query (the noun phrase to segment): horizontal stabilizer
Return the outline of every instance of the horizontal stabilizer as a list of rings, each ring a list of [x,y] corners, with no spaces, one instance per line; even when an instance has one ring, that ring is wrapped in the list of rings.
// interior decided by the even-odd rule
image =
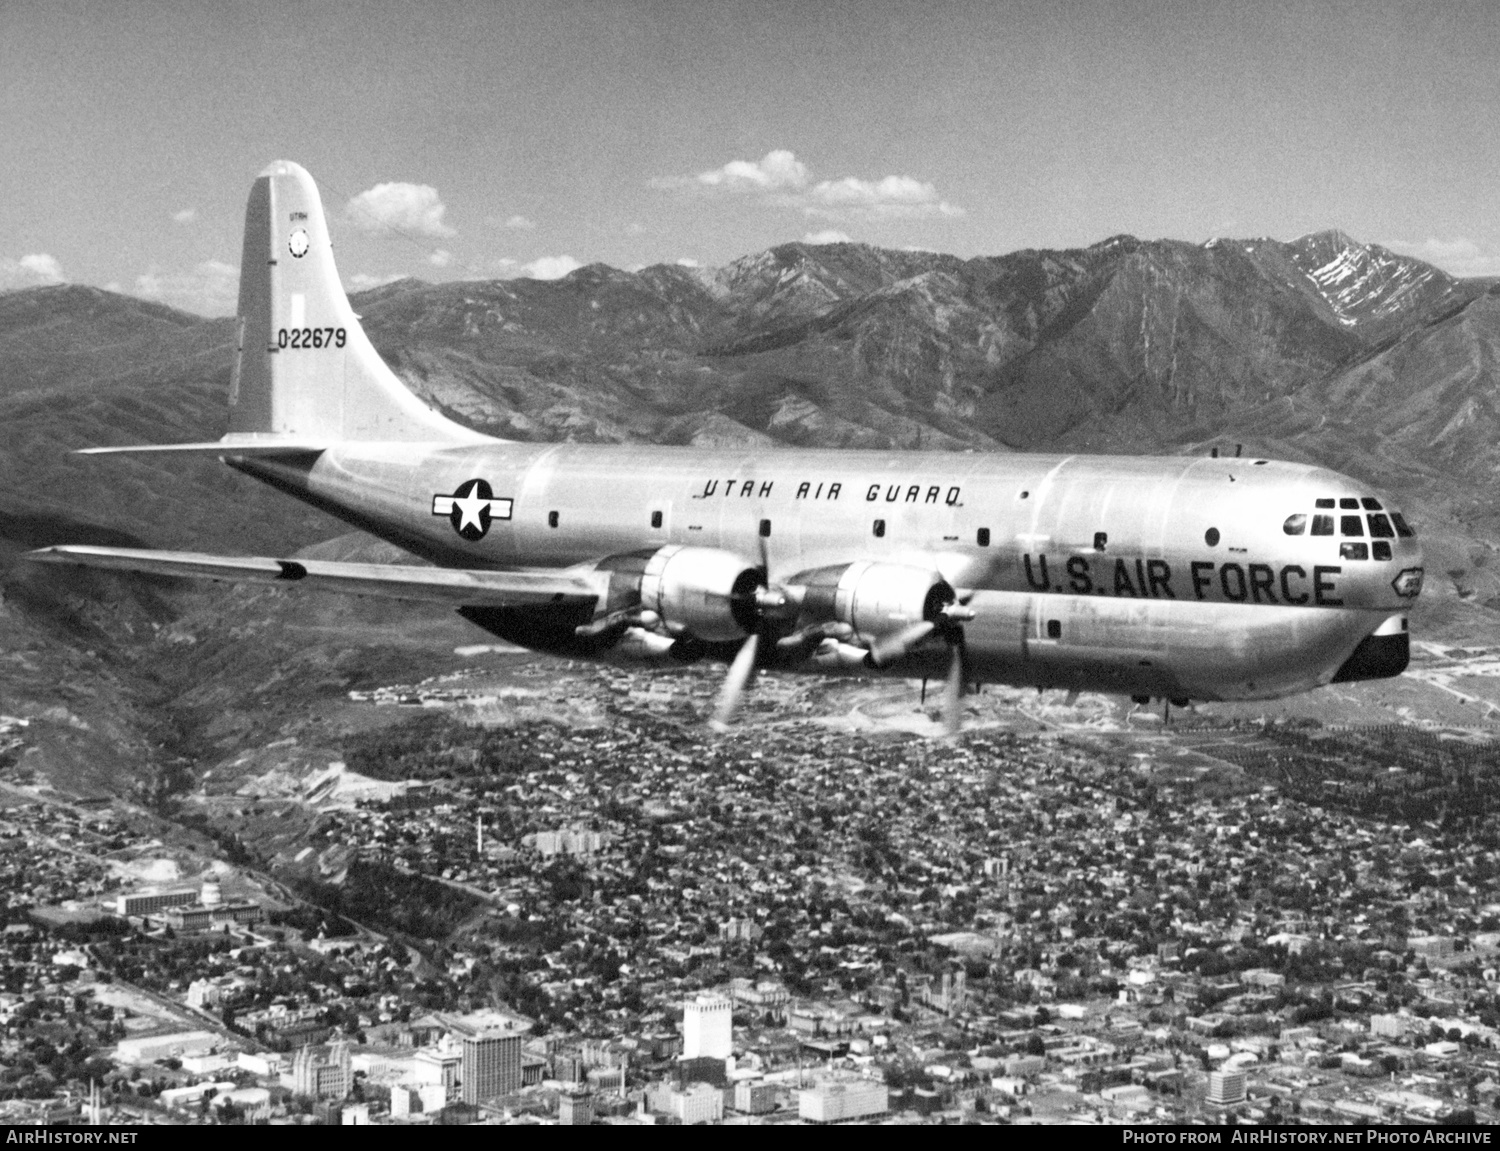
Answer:
[[[198,553],[65,545],[28,552],[25,558],[39,562],[162,575],[232,581],[295,583],[352,594],[470,606],[520,607],[567,603],[594,603],[600,593],[586,578],[559,571],[494,571],[254,557],[227,557]]]
[[[268,437],[259,437],[252,439],[236,440],[227,438],[220,441],[196,443],[99,447],[78,449],[76,454],[99,455],[115,454],[204,455],[220,457],[243,456],[287,456],[316,455],[327,449],[328,444],[301,440],[279,439]]]

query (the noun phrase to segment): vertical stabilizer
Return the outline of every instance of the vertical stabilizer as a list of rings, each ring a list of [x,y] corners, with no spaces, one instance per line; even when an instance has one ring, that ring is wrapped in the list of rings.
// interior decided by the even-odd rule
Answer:
[[[389,369],[368,340],[340,285],[320,196],[310,175],[295,163],[280,160],[267,167],[254,182],[247,207],[238,305],[237,350],[230,388],[230,436],[239,440],[264,437],[330,444],[342,441],[468,442],[488,439],[443,417],[418,399]]]

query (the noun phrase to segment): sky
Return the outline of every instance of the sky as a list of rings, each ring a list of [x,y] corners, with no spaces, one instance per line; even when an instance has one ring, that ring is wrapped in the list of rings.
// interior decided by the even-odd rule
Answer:
[[[359,3],[0,0],[0,290],[63,281],[106,287],[208,315],[233,312],[245,196],[257,173],[275,158],[299,161],[320,183],[345,284],[354,289],[409,275],[431,280],[554,277],[593,261],[628,269],[676,261],[714,267],[783,242],[844,240],[973,256],[1088,245],[1120,233],[1201,242],[1217,236],[1290,238],[1334,226],[1462,275],[1500,275],[1500,6],[1490,3],[1192,2],[799,0]]]

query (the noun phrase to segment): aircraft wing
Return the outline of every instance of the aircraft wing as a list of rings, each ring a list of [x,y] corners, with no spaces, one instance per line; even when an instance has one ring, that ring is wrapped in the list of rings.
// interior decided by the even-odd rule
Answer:
[[[271,457],[317,455],[327,449],[328,442],[269,437],[248,437],[238,440],[228,438],[218,441],[195,443],[118,446],[77,449],[75,454],[92,455],[194,455],[218,457],[250,456]]]
[[[26,558],[38,562],[161,575],[219,580],[302,584],[352,594],[470,606],[537,606],[550,604],[596,602],[600,591],[584,576],[561,570],[535,571],[495,571],[255,557],[228,557],[197,553],[64,545],[28,552]]]

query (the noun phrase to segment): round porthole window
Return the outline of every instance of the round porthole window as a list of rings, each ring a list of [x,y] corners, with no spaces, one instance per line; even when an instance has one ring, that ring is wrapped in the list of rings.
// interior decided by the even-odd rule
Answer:
[[[1220,534],[1219,529],[1211,527],[1205,532],[1205,542],[1210,547],[1216,547],[1220,540]]]

